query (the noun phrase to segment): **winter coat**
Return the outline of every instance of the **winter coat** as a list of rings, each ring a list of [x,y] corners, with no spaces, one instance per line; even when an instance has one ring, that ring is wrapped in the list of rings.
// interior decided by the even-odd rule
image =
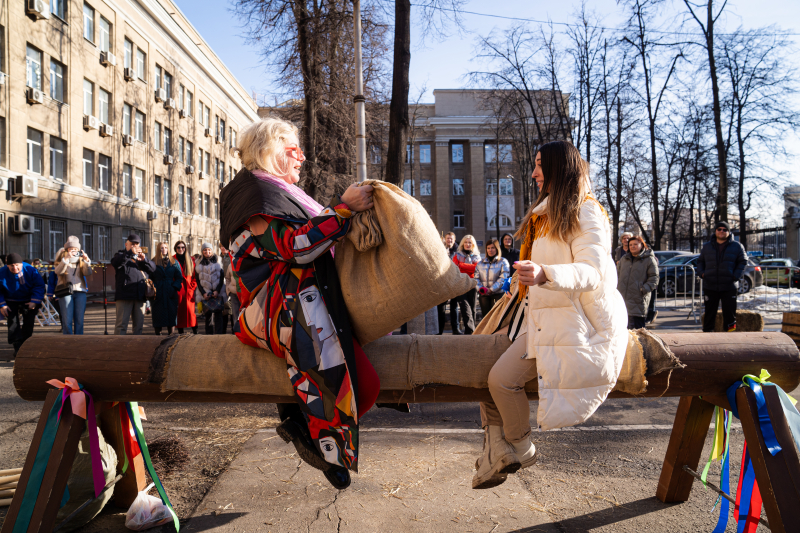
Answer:
[[[155,328],[176,327],[178,322],[179,293],[183,286],[183,277],[181,269],[177,261],[168,263],[166,268],[160,258],[155,262],[156,266],[154,273],[150,277],[156,289],[156,299],[151,303],[153,325]]]
[[[88,286],[86,277],[92,274],[91,262],[81,258],[75,263],[70,263],[66,252],[56,266],[54,270],[57,277],[57,285],[61,285],[69,282],[73,288],[73,292],[88,292]]]
[[[52,269],[48,274],[46,286],[46,293],[48,298],[54,301],[59,301],[54,295],[55,288],[58,283],[58,277]]]
[[[613,258],[615,262],[619,262],[628,252],[624,249],[622,245],[620,245],[614,250],[613,254]]]
[[[155,265],[152,261],[147,259],[140,261],[135,258],[135,254],[131,251],[125,250],[120,250],[110,261],[111,265],[115,268],[115,300],[123,300],[146,301],[146,274],[152,274],[155,269]]]
[[[747,263],[747,259],[745,250],[741,243],[733,240],[733,235],[729,234],[727,243],[722,253],[719,252],[715,238],[705,244],[701,250],[697,263],[697,273],[703,280],[704,291],[730,291],[738,289],[738,282],[743,276]]]
[[[477,264],[475,270],[475,278],[477,281],[477,289],[480,290],[483,286],[489,289],[488,294],[499,293],[505,281],[509,276],[510,267],[508,262],[505,258],[497,257],[490,259],[486,257]]]
[[[178,292],[178,296],[177,327],[181,329],[194,327],[197,325],[195,296],[197,287],[197,283],[194,275],[195,265],[195,259],[187,254],[187,260],[192,262],[192,273],[190,274],[181,267],[181,273],[183,280],[181,287]],[[177,256],[173,254],[173,258],[177,260]]]
[[[195,297],[196,301],[202,302],[204,313],[221,310],[227,300],[224,282],[224,274],[222,270],[222,264],[217,255],[214,255],[209,258],[202,257],[195,265],[195,275],[197,282],[197,289]],[[219,296],[206,300],[204,297],[206,293],[212,293],[217,292]]]
[[[458,266],[461,273],[468,274],[470,278],[474,278],[475,270],[477,264],[481,259],[481,255],[475,252],[468,252],[461,250],[463,251],[458,251],[453,255],[452,259]]]
[[[508,261],[509,265],[513,265],[515,262],[519,261],[520,249],[514,248],[512,243],[512,248],[506,248],[502,243],[505,239],[506,236],[511,236],[513,244],[513,234],[507,233],[502,236],[501,243],[502,250],[501,252],[503,257]]]
[[[37,304],[41,304],[45,294],[45,284],[43,279],[35,267],[23,261],[21,274],[15,274],[10,271],[8,266],[0,267],[0,307],[6,306],[8,302],[31,302]]]
[[[581,206],[579,214],[579,228],[567,243],[549,235],[533,240],[529,259],[543,266],[548,281],[538,286],[529,287],[526,299],[527,359],[536,358],[539,379],[538,425],[541,431],[583,423],[590,417],[613,389],[621,370],[628,342],[627,315],[623,298],[617,290],[617,276],[610,249],[611,233],[609,219],[596,200],[589,198]],[[533,212],[538,215],[547,213],[547,197]]]
[[[452,247],[448,248],[446,247],[447,252],[450,259],[452,260],[453,256],[457,253],[458,249],[458,244],[454,244]]]
[[[633,257],[630,252],[625,254],[616,266],[618,278],[617,288],[623,297],[626,305],[628,316],[646,317],[652,291],[657,287],[659,279],[658,263],[651,249],[646,249],[640,253],[638,257]]]

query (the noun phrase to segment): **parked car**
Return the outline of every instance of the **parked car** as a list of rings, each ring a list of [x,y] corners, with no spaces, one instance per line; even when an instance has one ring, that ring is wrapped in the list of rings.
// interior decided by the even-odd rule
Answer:
[[[659,264],[659,277],[658,296],[663,297],[673,297],[678,294],[691,294],[692,279],[694,279],[694,290],[696,295],[700,295],[700,278],[696,273],[698,254],[685,254],[676,256]],[[749,258],[743,277],[739,281],[739,294],[749,293],[752,288],[765,284],[761,268]],[[797,282],[800,286],[800,276]]]
[[[791,284],[794,287],[793,278],[798,276],[793,273],[795,265],[792,259],[786,258],[778,258],[776,259],[765,259],[760,262],[759,266],[762,270],[765,284],[780,287],[789,288]]]
[[[653,253],[657,260],[659,264],[660,264],[677,256],[682,255],[692,255],[691,252],[679,251],[669,250],[671,251],[654,251]]]

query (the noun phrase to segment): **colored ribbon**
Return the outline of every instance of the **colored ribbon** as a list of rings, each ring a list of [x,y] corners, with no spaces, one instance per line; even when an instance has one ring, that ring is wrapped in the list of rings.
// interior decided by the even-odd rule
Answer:
[[[711,463],[718,458],[722,460],[721,468],[720,489],[727,493],[729,490],[729,467],[730,431],[732,420],[732,414],[728,411],[715,406],[715,432],[712,451],[708,461],[701,475],[701,480],[706,486],[708,473]],[[721,502],[719,519],[713,533],[724,533],[727,527],[730,503],[727,499],[719,497],[716,502]]]
[[[761,513],[762,500],[756,480],[752,461],[745,442],[741,467],[739,483],[736,500],[737,504],[734,511],[734,516],[737,522],[737,533],[755,533],[758,526]]]
[[[778,442],[771,422],[762,389],[762,385],[771,386],[778,386],[767,382],[770,376],[766,369],[762,369],[759,377],[748,375],[743,376],[742,380],[738,381],[728,388],[726,393],[733,413],[736,418],[740,418],[736,404],[736,391],[743,386],[748,386],[753,392],[756,398],[758,422],[766,445],[768,449],[773,456],[780,452],[782,448]]]

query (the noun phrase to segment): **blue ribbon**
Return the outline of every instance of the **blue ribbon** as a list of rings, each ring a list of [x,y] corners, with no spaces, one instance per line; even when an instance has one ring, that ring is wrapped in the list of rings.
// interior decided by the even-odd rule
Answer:
[[[750,387],[754,394],[756,399],[758,420],[765,443],[772,456],[783,450],[777,440],[769,415],[761,384],[746,376],[743,381],[738,381],[728,388],[726,393],[733,415],[738,419],[740,419],[736,402],[736,391],[741,387],[746,385]],[[798,420],[798,432],[800,437],[800,420]],[[770,386],[777,386],[773,384],[767,384]]]

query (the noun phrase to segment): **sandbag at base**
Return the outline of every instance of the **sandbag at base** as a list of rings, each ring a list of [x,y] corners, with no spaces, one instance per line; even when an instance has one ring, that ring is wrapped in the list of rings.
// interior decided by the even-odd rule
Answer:
[[[438,231],[424,207],[415,199],[394,185],[376,180],[368,180],[362,183],[373,186],[374,209],[354,214],[347,236],[335,249],[335,262],[342,291],[356,338],[363,345],[382,337],[413,318],[447,300],[465,293],[477,284],[473,279],[459,272],[458,268],[449,258]]]
[[[736,331],[741,332],[755,332],[764,330],[764,320],[762,315],[756,311],[746,310],[736,310]],[[724,332],[722,321],[722,312],[718,310],[716,317],[715,327],[714,332]],[[705,312],[700,316],[700,323],[704,324]]]

